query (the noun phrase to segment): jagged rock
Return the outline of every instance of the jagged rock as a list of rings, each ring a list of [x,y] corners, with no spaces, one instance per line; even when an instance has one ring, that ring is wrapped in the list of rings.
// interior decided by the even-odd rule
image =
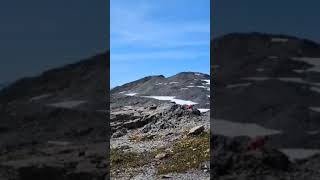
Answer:
[[[190,136],[193,135],[198,135],[202,133],[205,129],[203,125],[199,125],[201,126],[197,126],[189,130],[188,134],[186,134]]]
[[[145,125],[144,127],[141,131],[141,132],[146,133],[147,133],[152,129],[152,125],[150,124]]]
[[[154,110],[158,108],[156,107],[158,106],[154,105],[149,108],[150,110]]]
[[[193,115],[194,114],[200,116],[201,114],[201,113],[198,109],[194,108],[192,110]]]

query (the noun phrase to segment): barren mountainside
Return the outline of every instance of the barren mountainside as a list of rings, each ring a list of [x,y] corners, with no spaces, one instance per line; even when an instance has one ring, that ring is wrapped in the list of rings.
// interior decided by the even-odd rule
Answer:
[[[107,96],[107,91],[109,87],[107,79],[109,75],[107,69],[109,61],[109,53],[103,53],[66,66],[50,70],[43,73],[38,76],[25,78],[17,81],[0,91],[0,179],[47,179],[48,176],[52,179],[78,179],[80,176],[86,179],[103,178],[109,173],[106,170],[108,165],[106,157],[106,150],[108,133],[108,129],[106,124],[108,117],[106,112]]]

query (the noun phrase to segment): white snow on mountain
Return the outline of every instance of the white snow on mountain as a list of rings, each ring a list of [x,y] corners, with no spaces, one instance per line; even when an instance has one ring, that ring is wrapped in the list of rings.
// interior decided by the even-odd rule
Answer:
[[[284,43],[289,41],[289,39],[285,38],[273,38],[272,37],[271,42],[275,42]]]
[[[307,70],[307,71],[320,72],[320,58],[310,57],[294,57],[290,59],[297,61],[301,61],[309,64],[315,66],[308,69]]]
[[[312,87],[309,89],[315,92],[320,93],[320,88],[314,87]]]
[[[202,113],[205,112],[210,111],[210,109],[199,108],[198,110]]]
[[[178,84],[180,82],[171,82],[168,84]]]
[[[52,95],[50,94],[42,94],[44,95],[35,96],[31,98],[30,99],[29,101],[31,102],[40,100],[48,97]]]
[[[124,95],[128,96],[134,96],[138,94],[139,93],[129,93]]]
[[[140,97],[151,98],[163,101],[169,101],[177,103],[175,104],[184,105],[194,105],[199,103],[197,103],[192,101],[186,100],[176,99],[175,96],[142,96]]]
[[[290,159],[290,160],[294,161],[292,160],[304,159],[316,154],[318,154],[320,151],[320,150],[316,149],[297,149],[291,148],[293,149],[280,149],[280,151],[287,155]]]
[[[66,108],[71,109],[81,105],[87,102],[83,100],[72,100],[70,101],[64,101],[56,103],[48,104],[48,106],[51,106],[61,108]]]
[[[309,109],[315,112],[320,112],[320,107],[309,107]]]
[[[203,80],[201,81],[205,81],[207,85],[210,85],[210,80]]]
[[[213,120],[214,124],[214,127],[212,128],[212,132],[216,134],[218,134],[232,137],[239,136],[248,136],[253,138],[257,136],[263,136],[268,135],[279,134],[283,132],[281,131],[272,129],[268,129],[256,124],[252,123],[239,123],[223,120]]]

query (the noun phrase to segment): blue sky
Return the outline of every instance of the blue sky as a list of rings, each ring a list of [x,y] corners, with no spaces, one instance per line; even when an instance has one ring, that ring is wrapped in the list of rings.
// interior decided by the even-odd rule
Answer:
[[[194,71],[208,73],[209,75],[210,67],[210,0],[204,0],[198,1],[192,0],[110,0],[111,10],[110,33],[111,63],[110,67],[111,75],[111,88],[149,75],[161,75],[170,76],[183,71]]]
[[[106,0],[96,0],[92,1],[84,0],[56,0],[52,1],[34,0],[30,1],[10,0],[10,1],[0,1],[0,20],[1,24],[0,33],[0,47],[1,51],[0,56],[0,84],[7,83],[26,76],[34,76],[46,70],[64,65],[69,63],[73,63],[85,58],[104,52],[108,49],[108,35],[109,31],[108,22],[108,14],[109,8]]]

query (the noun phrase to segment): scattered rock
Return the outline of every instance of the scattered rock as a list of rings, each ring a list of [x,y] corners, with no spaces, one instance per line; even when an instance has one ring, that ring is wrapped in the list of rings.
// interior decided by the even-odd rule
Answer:
[[[165,179],[169,179],[174,178],[172,176],[164,175],[160,178]]]
[[[155,158],[159,160],[161,160],[169,156],[167,155],[169,154],[164,153],[160,153],[156,155]]]
[[[148,133],[152,128],[151,124],[147,124],[147,126],[146,124],[142,130],[141,129],[142,133]]]
[[[203,125],[199,125],[201,126],[197,126],[189,130],[188,135],[187,133],[188,136],[193,135],[198,135],[202,133],[205,129]]]
[[[158,106],[154,105],[149,108],[150,110],[154,110],[158,108],[156,107]]]
[[[115,132],[112,136],[114,138],[118,138],[124,136],[127,132],[128,131],[124,128],[121,129]]]
[[[193,115],[194,114],[200,116],[201,114],[201,113],[198,109],[194,108],[192,110]]]

